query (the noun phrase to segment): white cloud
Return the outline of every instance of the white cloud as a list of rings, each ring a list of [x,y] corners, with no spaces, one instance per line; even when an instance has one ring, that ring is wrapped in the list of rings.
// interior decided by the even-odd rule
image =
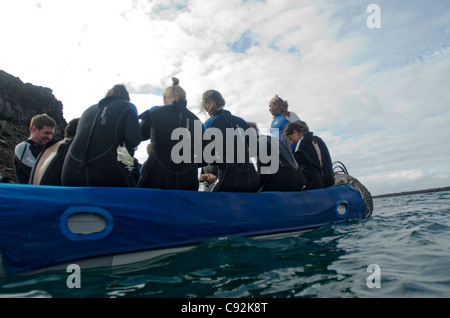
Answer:
[[[390,176],[402,175],[402,171],[415,172],[427,171],[431,168],[440,168],[437,172],[423,177],[424,181],[413,183],[409,180],[404,180],[404,187],[423,187],[427,184],[432,187],[444,186],[449,182],[442,176],[448,176],[450,168],[450,130],[448,124],[450,117],[447,94],[444,87],[450,85],[450,81],[446,75],[450,70],[450,56],[427,63],[419,63],[406,68],[398,69],[383,73],[371,86],[346,100],[344,111],[345,120],[334,125],[333,129],[340,132],[345,138],[329,141],[330,146],[339,157],[348,164],[348,168],[370,184],[382,176],[386,180],[396,179],[396,183],[400,183],[401,177],[394,178]],[[385,188],[382,182],[372,185],[377,193],[384,193]],[[431,179],[437,177],[442,173],[439,179]]]

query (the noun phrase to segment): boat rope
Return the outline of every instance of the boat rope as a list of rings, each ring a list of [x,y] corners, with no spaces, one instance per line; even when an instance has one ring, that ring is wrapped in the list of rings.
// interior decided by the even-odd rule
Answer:
[[[335,179],[335,185],[350,184],[354,188],[359,191],[365,203],[366,209],[366,217],[370,217],[372,215],[374,206],[373,201],[372,195],[368,190],[360,181],[349,174],[347,169],[343,163],[339,161],[333,162],[333,168]]]

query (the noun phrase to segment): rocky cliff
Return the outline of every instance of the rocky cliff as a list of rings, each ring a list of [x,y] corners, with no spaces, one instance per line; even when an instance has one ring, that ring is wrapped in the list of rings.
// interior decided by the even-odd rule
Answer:
[[[0,70],[0,175],[6,176],[9,182],[16,182],[13,163],[14,153],[14,149],[17,144],[29,136],[29,126],[31,118],[38,114],[46,113],[56,121],[57,125],[54,137],[56,139],[62,139],[64,129],[67,123],[63,116],[63,104],[55,98],[51,89],[43,87],[35,86],[29,83],[23,83],[20,79]]]

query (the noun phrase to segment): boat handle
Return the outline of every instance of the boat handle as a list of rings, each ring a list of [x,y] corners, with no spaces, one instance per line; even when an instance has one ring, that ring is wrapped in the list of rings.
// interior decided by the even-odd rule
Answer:
[[[102,208],[89,206],[70,206],[61,216],[59,226],[62,234],[69,239],[75,241],[87,241],[98,240],[103,238],[110,234],[113,228],[113,218],[109,212]],[[88,220],[84,225],[82,221],[74,232],[75,226],[70,224],[76,217],[82,217],[100,220],[100,225],[94,223],[94,230],[92,226],[93,222],[92,220],[90,225]]]

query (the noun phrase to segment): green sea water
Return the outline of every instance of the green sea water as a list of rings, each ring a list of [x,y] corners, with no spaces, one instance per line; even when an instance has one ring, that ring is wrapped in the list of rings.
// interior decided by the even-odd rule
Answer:
[[[226,237],[209,240],[190,250],[174,254],[155,262],[146,261],[120,267],[83,270],[80,277],[80,288],[69,288],[67,283],[70,273],[63,271],[51,271],[34,274],[0,277],[0,298],[120,298],[247,299],[327,298],[408,298],[421,297],[450,298],[450,191],[374,199],[374,212],[372,217],[366,220],[327,226],[286,238],[266,240],[258,240],[236,237]]]

